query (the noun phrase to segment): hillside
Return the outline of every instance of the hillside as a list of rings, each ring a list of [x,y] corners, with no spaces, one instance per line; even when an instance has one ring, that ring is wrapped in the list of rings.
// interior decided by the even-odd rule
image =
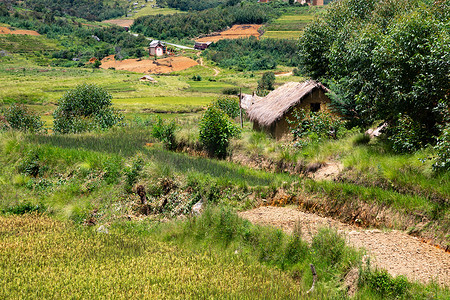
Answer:
[[[50,298],[197,299],[201,298],[274,299],[450,299],[450,169],[449,57],[448,1],[403,0],[395,2],[342,0],[320,9],[279,1],[260,3],[245,1],[138,1],[43,1],[10,1],[0,4],[0,274],[0,298]],[[263,113],[276,120],[265,127],[251,112],[271,99],[284,100]],[[287,88],[308,81],[314,87],[287,107]],[[149,55],[148,44],[152,38],[165,40],[163,56]],[[192,46],[197,39],[216,39],[205,51],[180,48],[177,44]],[[286,120],[286,132],[282,136],[273,130],[280,120]],[[324,94],[319,103],[311,101],[317,90]],[[234,38],[245,33],[253,35],[249,38]]]

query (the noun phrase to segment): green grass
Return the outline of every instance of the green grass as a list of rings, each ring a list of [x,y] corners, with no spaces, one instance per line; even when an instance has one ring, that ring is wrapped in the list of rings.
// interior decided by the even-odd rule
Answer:
[[[191,86],[186,90],[194,92],[209,93],[215,93],[219,94],[226,88],[236,87],[235,86],[231,84],[223,82],[217,82],[204,80],[200,81],[192,81],[187,81],[187,83]]]
[[[146,4],[147,6],[141,9],[139,9],[137,13],[133,15],[133,19],[144,16],[151,15],[163,14],[163,15],[179,13],[185,13],[183,12],[175,9],[169,8],[152,8],[151,6],[153,2],[147,2]]]
[[[0,35],[0,49],[12,53],[28,53],[32,52],[36,53],[49,51],[52,52],[61,49],[61,47],[57,45],[56,41],[49,39],[43,36],[17,35]]]
[[[284,15],[265,26],[265,30],[270,31],[302,31],[315,17],[311,15],[301,15],[295,14],[297,15]]]
[[[210,103],[214,96],[204,97],[198,97],[200,96],[193,97],[162,96],[158,97],[134,98],[113,99],[113,103],[115,108],[129,112],[163,112],[178,113],[195,112],[201,110]]]
[[[262,38],[284,39],[298,39],[300,36],[302,32],[303,31],[265,31],[264,36],[263,34]]]

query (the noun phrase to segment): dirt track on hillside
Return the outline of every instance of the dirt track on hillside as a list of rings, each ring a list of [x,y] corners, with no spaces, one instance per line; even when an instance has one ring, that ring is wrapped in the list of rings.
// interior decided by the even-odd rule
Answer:
[[[245,218],[256,224],[276,226],[289,233],[293,231],[295,224],[300,225],[303,238],[310,242],[320,227],[331,227],[336,229],[345,236],[348,243],[356,247],[366,249],[373,265],[386,270],[393,276],[402,275],[413,281],[427,283],[433,280],[442,285],[450,286],[450,254],[441,249],[422,242],[418,239],[400,231],[385,231],[364,229],[342,223],[329,218],[325,218],[309,213],[305,213],[293,208],[267,206],[239,213],[241,217]]]
[[[172,57],[161,59],[157,59],[156,64],[153,59],[127,59],[120,61],[116,61],[113,55],[104,58],[100,67],[104,69],[114,68],[117,70],[125,70],[139,73],[152,74],[168,73],[176,71],[180,71],[194,66],[199,64],[196,61],[189,58],[180,56],[178,57]]]
[[[215,33],[208,36],[202,37],[195,40],[198,42],[215,42],[219,40],[226,39],[231,39],[244,38],[252,36],[259,37],[260,35],[258,29],[263,25],[247,24],[243,24],[241,25],[233,25],[230,29],[223,31],[219,33]]]
[[[6,27],[0,26],[0,34],[5,34],[22,35],[28,35],[39,36],[41,35],[37,32],[32,30],[19,30],[11,29]]]

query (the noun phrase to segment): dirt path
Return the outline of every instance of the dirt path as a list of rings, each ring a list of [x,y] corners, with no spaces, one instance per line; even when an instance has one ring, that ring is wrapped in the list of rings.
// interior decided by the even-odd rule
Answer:
[[[201,57],[199,59],[199,63],[201,66],[205,66],[204,64],[203,57],[199,56],[201,55],[201,51],[197,53],[197,56]],[[210,67],[212,68],[210,69],[213,69],[215,73],[214,74],[213,76],[217,76],[220,72],[218,69]]]
[[[442,285],[450,286],[450,254],[443,250],[422,242],[418,239],[400,231],[389,231],[371,230],[363,229],[345,224],[334,220],[330,218],[325,218],[309,213],[305,213],[293,208],[283,207],[262,207],[248,211],[239,213],[241,217],[245,218],[254,223],[262,225],[270,225],[278,227],[289,233],[293,230],[295,223],[299,224],[304,239],[311,243],[312,236],[317,233],[318,228],[325,226],[335,228],[344,235],[349,244],[366,249],[371,258],[372,265],[385,269],[393,276],[404,275],[411,280],[426,283],[432,280]]]

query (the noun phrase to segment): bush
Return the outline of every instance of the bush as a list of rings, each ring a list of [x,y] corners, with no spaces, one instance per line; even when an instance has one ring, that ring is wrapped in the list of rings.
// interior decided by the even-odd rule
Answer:
[[[164,144],[165,147],[170,150],[175,150],[177,146],[176,140],[175,137],[175,131],[177,127],[177,126],[174,120],[173,120],[169,122],[165,122],[160,118],[162,117],[157,116],[157,120],[153,125],[152,132],[152,136],[157,139]]]
[[[416,122],[414,122],[408,115],[399,114],[396,124],[393,126],[389,127],[387,131],[388,135],[388,139],[392,144],[392,148],[395,152],[400,153],[410,153],[415,151],[422,147],[423,134],[421,126]]]
[[[434,148],[435,149],[437,153],[437,157],[435,162],[433,165],[433,169],[438,172],[443,171],[449,171],[450,169],[450,125],[446,125],[448,126],[443,130],[442,134],[438,137],[437,142]]]
[[[122,115],[112,108],[111,96],[108,92],[94,84],[81,84],[74,89],[65,93],[58,101],[58,107],[53,114],[54,120],[54,126],[53,130],[58,133],[76,133],[88,131],[96,129],[108,129],[119,123],[123,119]]]
[[[212,104],[217,107],[226,113],[229,117],[233,119],[239,116],[240,107],[239,106],[239,101],[237,97],[220,97]]]
[[[199,138],[200,141],[211,156],[215,156],[223,159],[226,155],[230,138],[233,137],[238,136],[240,132],[240,128],[235,124],[233,122],[225,112],[212,104],[207,110],[200,121],[199,127],[200,131]]]
[[[367,286],[374,291],[384,298],[389,298],[396,299],[401,297],[407,292],[410,285],[407,280],[404,276],[399,276],[394,278],[384,270],[381,271],[377,270],[371,270],[367,268],[367,269],[362,270],[359,280],[359,286]]]
[[[237,87],[229,87],[231,88],[226,88],[222,90],[222,94],[229,95],[238,95],[239,93],[239,88]]]
[[[294,112],[294,119],[288,121],[292,127],[291,131],[296,141],[297,141],[296,146],[306,146],[310,140],[316,140],[329,139],[331,138],[336,139],[340,130],[344,129],[344,121],[340,118],[331,114],[330,112],[326,111],[310,112],[302,109]]]
[[[272,72],[265,72],[262,77],[261,80],[258,81],[258,89],[267,90],[273,90],[274,88],[275,78],[275,74]]]
[[[22,105],[14,104],[4,111],[4,116],[0,122],[0,129],[5,129],[10,128],[23,131],[30,132],[38,132],[42,130],[44,123],[38,115],[32,112]]]

